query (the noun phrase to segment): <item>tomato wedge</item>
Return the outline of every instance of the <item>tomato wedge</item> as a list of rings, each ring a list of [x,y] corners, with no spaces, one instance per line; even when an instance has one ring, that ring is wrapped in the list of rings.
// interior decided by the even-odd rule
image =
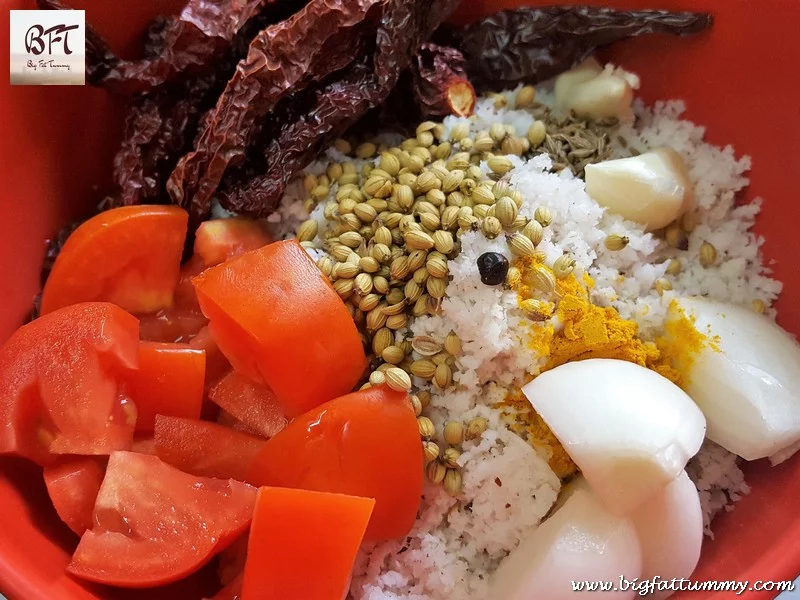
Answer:
[[[245,567],[242,595],[243,600],[255,600],[272,598],[284,600],[342,600],[347,594],[354,563],[375,503],[372,499],[335,494],[266,487],[259,489],[248,544],[248,558]]]
[[[130,451],[138,453],[156,455],[156,450],[155,439],[151,436],[143,436],[139,437],[135,436],[131,446]]]
[[[199,256],[193,256],[181,268],[179,279],[174,292],[174,302],[170,307],[162,309],[154,313],[139,315],[140,321],[140,336],[142,340],[160,342],[167,342],[184,343],[189,341],[204,327],[208,325],[208,320],[201,312],[192,279],[206,268]]]
[[[229,478],[244,481],[254,461],[266,442],[254,436],[210,422],[158,415],[155,424],[155,452],[162,460],[186,472],[207,477]]]
[[[344,304],[325,277],[296,240],[276,242],[204,271],[194,281],[203,313],[209,318],[212,335],[237,372],[275,392],[287,416],[293,417],[351,390],[366,368],[366,359],[358,331]]]
[[[231,368],[230,363],[221,351],[212,336],[207,325],[201,329],[191,340],[188,344],[193,348],[204,350],[206,357],[206,388],[210,388],[215,383],[221,379]]]
[[[375,507],[366,535],[370,541],[400,538],[408,534],[415,520],[420,501],[422,486],[422,453],[416,417],[406,394],[392,391],[385,385],[347,395],[326,403],[292,421],[285,429],[266,442],[254,463],[247,481],[256,485],[275,486],[346,494],[376,499]]]
[[[45,467],[43,474],[49,496],[61,520],[73,531],[79,536],[92,527],[92,517],[94,505],[102,483],[105,472],[105,460],[97,457],[79,457],[54,467]]]
[[[52,463],[52,454],[99,455],[130,447],[136,413],[123,391],[122,382],[137,365],[138,339],[138,321],[116,305],[105,303],[84,303],[71,306],[41,317],[17,330],[0,349],[0,454],[15,454],[29,458],[43,465]]]
[[[178,280],[182,252],[187,229],[188,213],[179,207],[139,205],[117,208],[103,212],[85,222],[71,234],[55,262],[42,294],[41,313],[45,314],[75,303],[91,301],[106,301],[116,304],[132,313],[150,313],[172,305],[174,289]]]
[[[247,529],[250,523],[256,495],[256,489],[240,482],[219,480],[188,475],[164,463],[156,457],[128,452],[112,453],[94,510],[94,527],[84,533],[67,569],[72,574],[83,579],[116,586],[142,588],[170,583],[195,571]]]
[[[274,394],[268,389],[249,382],[236,372],[231,372],[220,380],[210,391],[209,398],[227,412],[245,425],[249,429],[266,438],[272,437],[286,426],[287,420]]]
[[[205,371],[205,351],[192,348],[188,345],[147,342],[140,342],[138,354],[138,369],[130,374],[127,384],[127,390],[137,409],[136,431],[140,433],[148,433],[153,431],[156,415],[159,414],[199,419],[203,400]]]
[[[194,249],[195,254],[201,257],[204,263],[208,267],[214,266],[252,250],[260,248],[268,244],[272,241],[261,222],[242,217],[223,219],[216,219],[203,222],[198,228],[195,236]]]

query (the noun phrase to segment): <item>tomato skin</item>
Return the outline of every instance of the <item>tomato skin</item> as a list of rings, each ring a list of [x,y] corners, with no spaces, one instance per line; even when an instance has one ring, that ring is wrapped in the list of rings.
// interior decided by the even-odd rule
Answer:
[[[328,281],[296,240],[273,243],[205,271],[193,280],[203,312],[209,319],[212,335],[237,372],[275,392],[287,416],[294,417],[326,401],[351,391],[366,368],[366,357],[357,329],[344,304]]]
[[[73,531],[79,536],[92,526],[92,520],[93,508],[105,474],[105,460],[98,457],[79,457],[54,467],[46,467],[43,472],[44,480],[51,500],[61,520]]]
[[[394,539],[407,535],[414,523],[421,498],[423,462],[416,417],[406,394],[392,391],[385,385],[350,394],[328,402],[298,417],[276,436],[267,441],[253,464],[247,481],[255,485],[275,486],[344,494],[376,499],[375,507],[365,538],[370,541]]]
[[[245,567],[242,594],[243,600],[255,600],[267,598],[286,600],[340,600],[346,597],[354,562],[375,504],[374,499],[299,490],[263,487],[259,489],[248,544],[248,559]]]
[[[41,313],[46,314],[63,307],[81,302],[96,301],[111,302],[133,313],[148,313],[172,306],[174,289],[178,280],[181,256],[187,229],[188,213],[179,207],[138,205],[118,208],[103,212],[88,220],[76,229],[64,245],[47,280],[42,294]]]
[[[155,424],[155,450],[160,459],[186,472],[205,477],[229,478],[244,481],[256,457],[263,447],[265,441],[251,435],[210,422],[158,415]]]
[[[234,372],[230,372],[217,383],[209,392],[209,398],[227,412],[245,425],[249,429],[266,438],[272,437],[284,428],[288,422],[274,394],[268,389],[250,382],[240,375]]]
[[[45,315],[18,329],[0,349],[0,454],[13,454],[26,457],[42,465],[52,464],[57,454],[101,455],[130,447],[136,415],[123,388],[123,382],[129,372],[137,367],[138,341],[138,320],[118,307],[108,303],[82,303]]]
[[[183,344],[172,344],[149,342],[140,342],[138,354],[138,368],[129,375],[126,388],[137,409],[136,433],[151,433],[154,427],[156,415],[159,414],[199,419],[203,400],[205,373],[205,352]]]
[[[214,219],[203,222],[198,228],[195,236],[194,249],[195,254],[201,257],[207,267],[215,266],[242,254],[263,247],[272,241],[261,222],[242,217],[224,219]]]
[[[84,533],[67,570],[75,576],[100,583],[133,588],[153,587],[175,581],[198,569],[245,531],[249,527],[257,490],[243,483],[198,477],[181,472],[153,456],[128,452],[116,452],[110,457],[106,475],[97,498],[93,515],[94,527]]]

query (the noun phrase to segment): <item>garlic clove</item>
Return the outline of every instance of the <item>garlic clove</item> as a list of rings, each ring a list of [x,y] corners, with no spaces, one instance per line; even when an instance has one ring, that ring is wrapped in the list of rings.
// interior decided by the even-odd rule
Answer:
[[[629,581],[640,576],[641,554],[637,535],[631,519],[611,514],[583,481],[579,478],[563,490],[566,499],[549,518],[531,532],[513,552],[503,560],[491,578],[489,597],[495,600],[528,600],[532,598],[545,598],[555,600],[574,598],[571,581],[618,581],[621,575]],[[635,590],[604,592],[602,598],[626,600],[634,597]]]
[[[606,161],[586,166],[585,171],[586,192],[591,198],[614,213],[641,224],[649,230],[661,229],[693,207],[694,201],[693,186],[689,178],[687,169],[680,155],[670,148],[664,147],[633,157]]]
[[[688,461],[699,449],[705,435],[705,421],[701,412],[688,395],[670,381],[653,371],[629,362],[606,359],[588,359],[559,366],[538,376],[523,388],[523,392],[577,465],[594,491],[612,512],[623,514],[631,511],[678,476]]]
[[[611,118],[615,117],[624,120],[630,120],[633,115],[631,107],[633,100],[633,90],[626,80],[613,74],[603,73],[593,79],[576,85],[572,89],[567,107],[578,116],[596,119]]]
[[[590,58],[580,65],[558,76],[555,81],[554,90],[557,109],[564,113],[574,112],[577,116],[598,119],[615,117],[625,120],[631,119],[633,115],[631,107],[633,99],[633,89],[638,86],[638,78],[634,75],[615,68],[610,64],[604,69],[594,58]]]
[[[570,100],[573,88],[578,85],[584,83],[593,79],[603,72],[603,68],[592,56],[580,65],[561,74],[556,77],[554,87],[554,91],[556,107],[561,111],[567,113],[570,109]]]
[[[699,495],[695,486],[684,470],[674,481],[643,503],[631,516],[636,529],[641,549],[642,561],[641,581],[650,580],[656,577],[663,581],[690,577],[696,566],[700,556],[703,534],[703,521]],[[653,600],[663,600],[675,592],[671,590],[658,590],[647,596]]]
[[[705,347],[691,362],[677,365],[687,383],[686,389],[705,415],[708,425],[708,438],[749,461],[770,456],[775,463],[786,459],[800,447],[800,347],[794,338],[767,317],[746,308],[699,298],[678,298],[670,306],[670,318],[688,316],[694,320],[697,330],[714,336],[714,345]]]

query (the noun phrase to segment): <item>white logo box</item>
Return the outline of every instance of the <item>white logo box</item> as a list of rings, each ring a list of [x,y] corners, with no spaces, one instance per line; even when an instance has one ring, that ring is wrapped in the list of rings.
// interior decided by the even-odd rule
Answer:
[[[15,85],[85,85],[85,10],[10,10],[10,84]]]

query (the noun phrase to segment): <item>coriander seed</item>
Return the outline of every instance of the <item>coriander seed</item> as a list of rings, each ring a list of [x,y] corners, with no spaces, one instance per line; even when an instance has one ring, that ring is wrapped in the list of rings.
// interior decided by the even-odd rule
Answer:
[[[417,419],[419,433],[422,438],[429,439],[435,436],[435,428],[433,422],[428,417],[420,416]],[[394,368],[387,370],[387,381],[388,383],[390,378],[388,372],[396,370],[402,372],[407,377],[404,371]]]
[[[463,442],[464,436],[464,429],[461,423],[454,421],[449,421],[445,423],[443,431],[443,437],[445,441],[452,446],[458,446]]]
[[[393,366],[385,371],[386,383],[392,389],[398,391],[408,391],[411,387],[411,381],[409,375],[401,369]],[[434,426],[431,422],[431,428]]]

